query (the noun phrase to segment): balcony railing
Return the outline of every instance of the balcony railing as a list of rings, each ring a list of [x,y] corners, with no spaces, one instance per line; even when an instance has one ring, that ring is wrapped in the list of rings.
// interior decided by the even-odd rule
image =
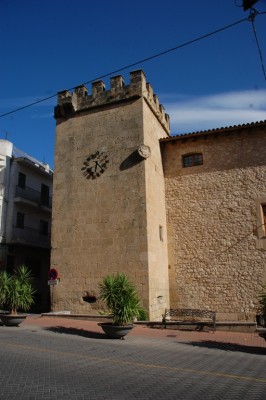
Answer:
[[[15,196],[17,198],[19,197],[32,202],[36,203],[36,205],[43,206],[50,208],[52,208],[52,198],[50,197],[44,197],[41,192],[33,189],[29,187],[25,187],[25,189],[22,188],[16,185],[16,189]]]
[[[32,228],[28,227],[20,228],[13,226],[12,237],[12,242],[19,243],[27,245],[31,245],[41,247],[49,248],[51,243],[51,233],[45,234],[41,233],[39,230]]]

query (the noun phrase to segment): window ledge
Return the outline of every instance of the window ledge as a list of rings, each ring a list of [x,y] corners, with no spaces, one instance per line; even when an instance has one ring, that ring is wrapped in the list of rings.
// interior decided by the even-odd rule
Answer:
[[[265,236],[263,237],[262,237],[258,239],[256,239],[256,248],[259,250],[265,250],[266,252],[266,236]]]

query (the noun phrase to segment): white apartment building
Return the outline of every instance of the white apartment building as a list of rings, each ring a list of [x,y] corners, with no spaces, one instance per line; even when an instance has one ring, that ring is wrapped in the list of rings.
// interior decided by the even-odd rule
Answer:
[[[35,303],[32,311],[41,312],[49,311],[50,307],[49,288],[47,282],[47,275],[50,264],[51,234],[51,220],[52,202],[51,198],[52,192],[53,172],[46,163],[44,164],[16,148],[12,143],[6,140],[0,140],[0,269],[5,269],[11,271],[17,266],[23,264],[27,265],[31,270],[34,277],[34,286],[36,290]]]

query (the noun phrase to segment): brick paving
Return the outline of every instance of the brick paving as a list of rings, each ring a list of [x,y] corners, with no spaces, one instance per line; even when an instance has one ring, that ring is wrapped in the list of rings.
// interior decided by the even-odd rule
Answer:
[[[96,322],[32,315],[18,328],[0,326],[0,400],[63,399],[79,400],[92,399],[100,400],[111,399],[117,400],[128,399],[192,399],[261,400],[266,398],[266,342],[255,333],[215,332],[192,332],[169,329],[152,329],[146,326],[137,325],[124,341],[108,339]]]
[[[205,332],[186,331],[174,329],[151,328],[145,325],[135,325],[134,330],[129,334],[132,336],[139,336],[146,338],[162,339],[166,340],[170,338],[183,342],[202,342],[213,343],[213,346],[226,344],[237,347],[238,346],[246,347],[266,349],[266,340],[260,337],[258,333],[247,333],[227,331]],[[67,332],[68,329],[83,331],[84,335],[87,335],[91,334],[92,336],[103,335],[101,328],[96,321],[79,320],[65,317],[48,317],[36,315],[28,317],[23,324],[24,326],[33,325],[45,328],[53,327],[57,327],[58,330],[63,329]]]

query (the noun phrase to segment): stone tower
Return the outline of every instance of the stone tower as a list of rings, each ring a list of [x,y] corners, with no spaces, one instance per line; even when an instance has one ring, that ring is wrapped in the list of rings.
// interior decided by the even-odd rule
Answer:
[[[52,289],[52,310],[57,311],[68,310],[79,313],[92,312],[101,307],[98,297],[98,284],[105,275],[120,272],[126,273],[135,285],[145,307],[149,312],[149,319],[160,319],[164,308],[169,306],[167,239],[164,181],[159,139],[169,135],[169,120],[142,71],[138,70],[130,73],[130,84],[126,85],[121,75],[111,78],[110,89],[106,90],[103,81],[97,81],[92,84],[92,94],[83,86],[76,87],[74,93],[63,91],[58,94],[58,104],[55,109],[56,127],[56,140],[52,228],[52,249],[51,266],[59,271],[60,283]]]

